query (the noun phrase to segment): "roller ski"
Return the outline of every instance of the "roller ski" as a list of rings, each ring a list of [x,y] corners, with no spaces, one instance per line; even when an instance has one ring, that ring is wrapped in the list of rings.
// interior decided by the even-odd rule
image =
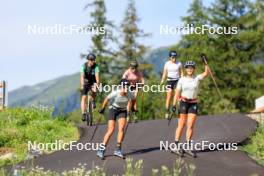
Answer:
[[[184,151],[180,146],[178,142],[175,142],[176,147],[173,149],[172,148],[170,149],[171,153],[175,154],[181,157],[185,156],[184,155]]]
[[[193,149],[192,146],[192,142],[190,141],[188,142],[187,143],[188,147],[187,150],[184,150],[184,154],[185,153],[190,156],[194,158],[196,158],[197,157],[196,152],[191,149]]]
[[[121,150],[117,150],[115,151],[114,152],[114,156],[116,156],[120,158],[125,159],[125,157],[122,152]]]

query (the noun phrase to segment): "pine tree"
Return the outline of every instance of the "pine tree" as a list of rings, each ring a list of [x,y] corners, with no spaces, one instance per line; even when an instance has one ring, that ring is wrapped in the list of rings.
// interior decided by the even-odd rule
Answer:
[[[255,58],[263,59],[263,57],[259,56],[263,38],[260,31],[260,21],[256,20],[256,17],[260,15],[260,11],[253,8],[255,4],[253,6],[249,0],[244,0],[240,1],[236,0],[217,0],[208,8],[204,8],[200,0],[194,0],[187,17],[183,18],[185,23],[190,23],[194,22],[199,25],[206,24],[215,27],[223,27],[228,28],[233,27],[237,27],[239,33],[235,34],[211,34],[207,33],[203,35],[197,34],[184,35],[177,48],[182,56],[187,59],[193,59],[198,62],[198,72],[201,72],[203,68],[198,59],[199,57],[199,53],[205,52],[210,59],[209,62],[211,68],[217,80],[220,89],[225,99],[220,100],[210,79],[206,79],[202,85],[201,89],[202,89],[200,98],[201,102],[201,107],[202,113],[216,113],[223,112],[225,104],[230,112],[236,111],[238,109],[243,112],[246,112],[254,108],[254,99],[263,93],[259,85],[263,85],[263,78],[257,81],[256,75],[262,72],[258,67],[264,67],[256,65]]]
[[[124,40],[120,47],[120,54],[123,61],[124,59],[124,64],[127,64],[129,61],[136,60],[139,58],[142,58],[146,51],[147,47],[144,45],[138,42],[138,39],[144,38],[150,35],[145,33],[144,32],[144,31],[140,29],[139,30],[138,23],[140,20],[138,16],[137,17],[137,12],[135,2],[135,0],[129,0],[124,19],[121,25],[122,34],[121,38]]]
[[[89,7],[93,8],[93,11],[90,12],[91,21],[89,25],[87,25],[87,29],[100,29],[104,31],[105,32],[102,32],[97,35],[92,35],[91,39],[92,41],[92,45],[91,50],[97,57],[97,61],[95,62],[99,63],[100,67],[101,77],[103,77],[105,81],[106,80],[108,79],[104,77],[110,76],[111,68],[110,66],[109,66],[113,59],[113,55],[115,55],[114,51],[110,49],[109,45],[116,41],[113,35],[113,30],[115,26],[114,26],[112,22],[107,19],[106,14],[106,8],[104,0],[93,0],[93,2],[86,5],[85,8],[86,9]]]

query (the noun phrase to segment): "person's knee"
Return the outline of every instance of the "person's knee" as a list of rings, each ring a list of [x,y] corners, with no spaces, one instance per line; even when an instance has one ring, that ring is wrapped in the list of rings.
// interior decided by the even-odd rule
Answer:
[[[181,124],[179,124],[177,128],[178,130],[182,130],[184,128],[185,124],[183,123]]]
[[[86,102],[87,98],[87,96],[82,96],[81,101],[82,99],[82,103]]]
[[[172,95],[172,91],[168,91],[167,96],[169,99]]]
[[[187,125],[187,130],[193,130],[193,125]]]
[[[118,130],[119,133],[123,133],[124,131],[124,127],[120,127]]]
[[[109,128],[107,132],[109,135],[112,135],[114,131],[114,128]]]

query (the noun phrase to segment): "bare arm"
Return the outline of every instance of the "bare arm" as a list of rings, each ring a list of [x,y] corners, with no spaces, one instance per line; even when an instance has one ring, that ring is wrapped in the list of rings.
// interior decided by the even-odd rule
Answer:
[[[209,72],[209,67],[206,63],[205,66],[205,71],[201,74],[202,78],[203,79],[208,76]]]
[[[167,70],[168,69],[164,68],[162,78],[161,83],[165,83],[164,82],[167,76]]]
[[[100,83],[100,78],[98,73],[96,74],[95,75],[97,85],[98,84]]]
[[[80,81],[81,89],[83,89],[84,85],[84,73],[81,73],[80,76]]]
[[[176,91],[173,101],[173,106],[176,106],[177,102],[179,99],[181,94],[181,90],[176,89]]]
[[[141,78],[141,82],[144,86],[145,83],[145,80],[143,76]]]
[[[109,101],[108,97],[106,97],[103,102],[102,105],[102,109],[105,109]]]
[[[130,112],[131,112],[132,105],[132,101],[130,101],[132,100],[128,101],[127,111]]]
[[[183,67],[181,65],[180,70],[180,74],[182,78],[184,75]]]

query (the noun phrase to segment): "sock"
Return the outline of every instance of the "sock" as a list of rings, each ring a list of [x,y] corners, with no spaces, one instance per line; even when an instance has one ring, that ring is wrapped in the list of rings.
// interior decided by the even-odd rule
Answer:
[[[121,143],[117,143],[117,150],[121,150]]]

